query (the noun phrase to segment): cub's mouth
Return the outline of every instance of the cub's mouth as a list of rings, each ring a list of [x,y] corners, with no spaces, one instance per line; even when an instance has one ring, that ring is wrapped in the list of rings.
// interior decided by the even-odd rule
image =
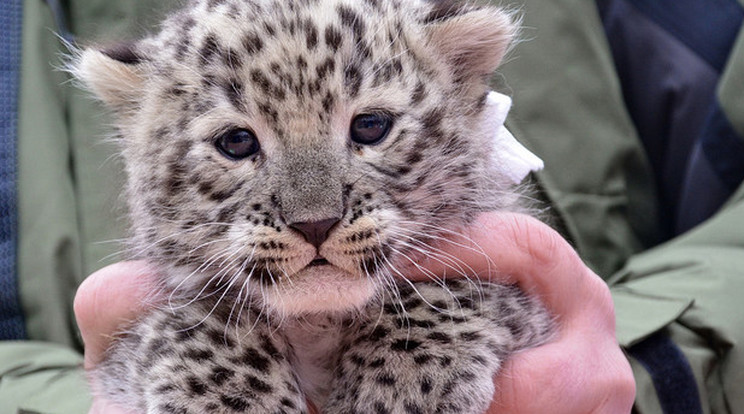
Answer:
[[[284,279],[277,280],[262,291],[263,302],[274,310],[285,316],[328,312],[332,313],[345,312],[365,306],[377,291],[377,286],[372,278],[349,272],[330,262],[322,256],[318,255],[313,260],[300,270]]]
[[[305,267],[314,267],[319,266],[328,265],[331,263],[321,255],[316,255],[316,257]]]

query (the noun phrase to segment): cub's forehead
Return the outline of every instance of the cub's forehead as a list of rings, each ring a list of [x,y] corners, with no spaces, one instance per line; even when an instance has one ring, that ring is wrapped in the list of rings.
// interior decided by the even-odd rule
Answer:
[[[161,65],[157,86],[168,85],[162,92],[154,88],[148,93],[166,95],[162,102],[188,107],[189,114],[216,113],[212,108],[227,106],[254,119],[258,116],[273,130],[305,128],[309,125],[328,125],[336,108],[352,111],[344,106],[350,99],[365,107],[382,107],[395,111],[409,102],[410,89],[422,82],[414,75],[423,55],[420,28],[425,3],[415,0],[311,0],[295,1],[239,0],[198,0],[164,22],[160,34],[144,42],[145,52]]]
[[[208,63],[216,55],[226,64],[235,64],[242,56],[252,60],[264,60],[268,56],[276,58],[283,57],[289,60],[301,50],[308,59],[321,57],[327,53],[354,52],[358,57],[372,60],[395,53],[401,42],[400,36],[405,32],[409,36],[416,31],[424,3],[417,0],[400,1],[394,0],[321,0],[279,1],[257,0],[196,0],[163,24],[162,31],[152,46],[152,51],[167,59],[181,61],[196,58]]]

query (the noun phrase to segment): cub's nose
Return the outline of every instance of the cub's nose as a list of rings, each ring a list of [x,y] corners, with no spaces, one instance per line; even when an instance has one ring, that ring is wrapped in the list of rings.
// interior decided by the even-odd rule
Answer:
[[[324,220],[309,222],[304,222],[290,223],[289,227],[297,231],[303,235],[307,242],[308,242],[317,248],[327,239],[330,229],[336,225],[340,220],[340,218],[330,218]]]

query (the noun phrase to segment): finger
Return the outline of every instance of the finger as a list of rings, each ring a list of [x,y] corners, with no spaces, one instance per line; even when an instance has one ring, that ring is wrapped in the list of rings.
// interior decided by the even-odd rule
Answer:
[[[553,343],[515,355],[508,361],[495,381],[497,391],[488,413],[545,413],[547,407],[552,407],[551,412],[556,414],[597,413],[613,413],[624,414],[630,412],[635,395],[635,385],[628,361],[618,346],[610,339],[605,339],[600,343],[587,335],[578,333],[558,343]]]
[[[511,413],[515,412],[524,413],[543,413],[546,407],[553,407],[553,414],[572,413],[586,413],[585,407],[597,404],[602,396],[598,396],[597,390],[593,387],[591,392],[584,396],[574,391],[573,379],[585,379],[581,372],[575,372],[578,363],[563,358],[564,346],[556,344],[549,344],[544,346],[512,357],[506,364],[496,380],[496,391],[490,412]]]
[[[120,329],[122,325],[134,319],[146,308],[152,290],[153,280],[153,270],[144,262],[121,262],[102,269],[89,276],[79,287],[74,302],[74,309],[79,328],[86,348],[85,357],[85,369],[93,368],[101,359],[104,352],[110,344],[112,336]]]
[[[524,290],[539,296],[556,315],[567,316],[580,312],[584,306],[593,305],[565,299],[590,290],[606,289],[604,282],[586,267],[572,247],[556,232],[546,225],[529,216],[511,213],[488,213],[480,216],[472,226],[461,236],[454,236],[448,241],[440,243],[435,247],[443,252],[424,259],[410,269],[411,279],[426,280],[433,274],[440,275],[450,275],[458,271],[458,264],[465,263],[482,278],[495,278],[503,282],[516,282]]]

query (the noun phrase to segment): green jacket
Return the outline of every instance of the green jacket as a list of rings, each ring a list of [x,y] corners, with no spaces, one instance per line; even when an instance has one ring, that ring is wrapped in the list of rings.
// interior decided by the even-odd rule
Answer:
[[[546,170],[536,176],[564,232],[588,264],[610,283],[617,312],[618,339],[623,346],[630,346],[664,329],[684,352],[696,378],[705,413],[744,413],[744,316],[738,298],[744,290],[744,186],[739,189],[718,214],[693,230],[669,242],[654,247],[658,235],[656,195],[649,164],[626,109],[594,0],[525,0],[523,5],[525,36],[502,71],[508,87],[500,80],[495,82],[514,96],[515,105],[508,124],[513,133],[546,161]],[[120,196],[122,177],[120,162],[106,138],[106,120],[98,104],[69,82],[64,72],[57,69],[65,49],[54,33],[58,27],[48,4],[39,0],[25,0],[19,138],[19,284],[29,341],[0,343],[0,412],[85,413],[90,402],[82,368],[81,343],[74,322],[72,303],[77,284],[92,271],[117,260],[118,240],[125,233]],[[77,0],[67,2],[70,29],[80,39],[102,41],[134,37],[158,20],[163,10],[174,3],[149,0]],[[739,136],[744,137],[744,33],[739,38],[719,86],[718,99]],[[662,412],[650,377],[639,363],[631,359],[638,384],[637,412],[658,413]]]

